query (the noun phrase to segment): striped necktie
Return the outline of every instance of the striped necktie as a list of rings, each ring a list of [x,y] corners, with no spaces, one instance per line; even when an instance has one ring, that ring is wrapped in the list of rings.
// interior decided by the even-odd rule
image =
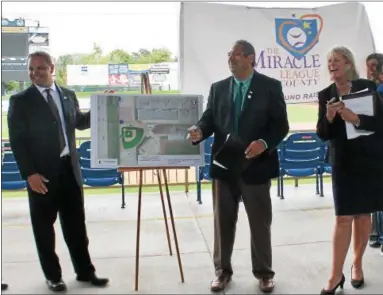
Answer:
[[[242,90],[244,84],[241,81],[238,85],[238,90],[236,98],[235,96],[234,107],[234,133],[238,134],[239,122],[240,115],[242,110],[243,93]]]
[[[47,99],[48,105],[56,119],[58,128],[59,137],[59,141],[60,153],[62,152],[66,145],[64,135],[61,121],[58,109],[56,104],[54,101],[49,88],[47,89],[45,89],[45,91],[47,95]]]

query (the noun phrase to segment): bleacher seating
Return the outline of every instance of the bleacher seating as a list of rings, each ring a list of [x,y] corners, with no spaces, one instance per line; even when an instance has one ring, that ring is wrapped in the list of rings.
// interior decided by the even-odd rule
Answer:
[[[6,151],[8,152],[4,152],[4,154],[2,162],[15,162],[15,159],[12,151]]]
[[[3,162],[2,165],[2,171],[11,172],[19,172],[19,170],[18,166],[16,162]]]
[[[316,193],[320,195],[319,184],[319,180],[321,172],[322,158],[322,142],[315,133],[307,133],[304,132],[300,133],[296,133],[289,135],[287,139],[281,144],[280,159],[280,177],[279,181],[280,187],[280,198],[284,200],[284,183],[283,185],[284,176],[289,176],[298,178],[302,178],[312,176],[316,176]]]
[[[14,157],[13,153],[11,151],[7,151],[3,153],[3,155],[1,176],[1,186],[2,190],[16,190],[25,189],[27,185],[26,181],[22,179],[19,169]]]
[[[210,168],[211,154],[212,150],[212,146],[214,139],[215,138],[211,136],[204,141],[204,160],[205,164],[203,167],[199,167],[197,170],[197,202],[202,205],[201,188],[201,181],[205,179],[210,181],[211,179],[209,172]]]
[[[326,163],[326,161],[325,161],[328,148],[328,142],[323,142],[322,140],[321,145],[321,160],[320,179],[320,195],[323,196],[324,196],[323,185],[323,177],[324,173],[328,174],[332,174],[332,168],[330,164]]]
[[[91,141],[86,141],[82,143],[81,143],[78,149],[80,157],[80,158],[82,157],[88,159],[92,158],[91,157]]]
[[[281,195],[281,179],[280,175],[277,179],[277,196],[280,197]],[[281,161],[282,157],[282,150],[283,142],[277,146],[277,149],[279,161]],[[281,168],[279,168],[279,172],[281,173]]]
[[[5,151],[9,151],[11,150],[10,143],[8,142],[2,142],[2,149],[3,153]]]
[[[79,152],[79,158],[80,164],[83,180],[85,185],[92,187],[109,187],[117,184],[121,184],[122,201],[121,208],[125,208],[125,196],[124,177],[124,173],[119,173],[117,169],[109,169],[91,168],[91,141],[84,141],[80,146],[78,150]]]
[[[120,173],[118,173],[117,169],[104,169],[81,167],[82,176],[84,181],[84,184],[89,186],[96,187],[107,187],[111,186],[115,184],[119,184],[122,185],[122,177]]]
[[[80,167],[89,168],[91,168],[91,160],[87,158],[80,157],[79,159],[80,163]]]
[[[324,162],[328,147],[327,143],[320,140],[315,133],[296,133],[290,135],[287,139],[278,146],[278,153],[280,161],[280,176],[278,179],[278,196],[284,200],[283,185],[284,176],[290,176],[296,179],[311,176],[316,177],[316,193],[323,196],[323,180],[324,174],[332,174],[331,166]],[[121,185],[122,191],[122,208],[125,207],[124,173],[118,173],[117,169],[99,169],[91,168],[91,141],[84,141],[77,150],[79,154],[79,158],[84,184],[93,187],[109,187],[117,184]],[[26,181],[22,180],[17,164],[8,143],[2,142],[3,151],[2,168],[2,190],[17,190],[26,188]],[[212,144],[215,137],[210,137],[204,141],[205,166],[197,168],[197,202],[202,205],[201,186],[203,180],[212,181],[209,174]]]
[[[2,178],[1,185],[2,190],[16,190],[25,189],[27,185],[26,186],[26,181],[21,178],[21,175],[19,171],[2,171],[1,174]]]

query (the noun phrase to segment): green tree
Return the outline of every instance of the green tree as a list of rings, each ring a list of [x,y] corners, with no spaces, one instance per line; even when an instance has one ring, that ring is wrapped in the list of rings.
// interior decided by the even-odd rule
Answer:
[[[77,56],[68,54],[66,55],[60,56],[57,58],[55,67],[56,81],[61,85],[66,85],[67,67],[67,65],[74,64],[76,64],[76,60]]]
[[[174,61],[174,58],[173,60],[171,51],[165,48],[160,48],[158,49],[154,48],[151,53],[151,62],[154,63],[165,62],[169,62]]]
[[[10,81],[4,86],[6,86],[5,89],[6,87],[6,92],[8,92],[16,90],[19,88],[19,83],[16,81]]]
[[[101,47],[95,43],[93,43],[93,48],[91,53],[87,55],[84,55],[82,59],[81,60],[81,64],[108,64],[109,60],[108,56],[104,56]]]
[[[132,55],[125,51],[121,49],[116,49],[114,50],[108,54],[108,61],[111,63],[119,64],[120,63],[126,63],[128,64],[133,62],[133,58]]]
[[[151,63],[170,62],[177,61],[177,57],[172,57],[171,51],[166,48],[153,48],[151,51],[147,49],[142,48],[135,52],[130,53],[122,49],[116,49],[106,54],[103,51],[101,47],[97,43],[93,43],[93,48],[91,52],[87,54],[83,53],[76,53],[59,56],[56,62],[56,81],[62,85],[66,86],[67,65],[78,65],[85,64],[89,65],[100,64],[107,64],[111,63],[118,64],[122,63],[129,64],[144,64]]]

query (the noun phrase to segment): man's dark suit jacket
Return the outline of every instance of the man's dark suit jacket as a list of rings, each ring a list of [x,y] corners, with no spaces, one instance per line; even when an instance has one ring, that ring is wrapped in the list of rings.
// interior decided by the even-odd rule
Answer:
[[[242,113],[239,120],[239,136],[247,147],[254,140],[262,139],[267,143],[268,149],[258,157],[251,159],[252,163],[246,168],[242,174],[243,181],[248,184],[262,184],[279,175],[279,161],[276,147],[282,141],[289,131],[289,126],[285,102],[281,84],[280,82],[272,78],[257,72],[255,72],[246,95]],[[209,95],[206,109],[201,118],[196,125],[202,130],[202,141],[209,137],[214,133],[214,140],[212,148],[212,156],[216,153],[225,141],[228,134],[233,132],[233,90],[234,78],[230,77],[212,84]],[[211,163],[210,173],[212,178],[225,179],[225,170]]]
[[[59,138],[57,121],[44,98],[38,89],[33,85],[25,90],[10,97],[10,103],[8,113],[8,121],[10,145],[23,178],[26,179],[31,175],[37,173],[42,175],[51,182],[57,181],[59,171],[60,159]],[[56,84],[60,96],[66,127],[66,133],[68,140],[71,160],[75,177],[81,189],[82,187],[82,180],[75,140],[75,129],[85,130],[84,129],[90,128],[90,112],[86,113],[82,113],[79,109],[78,101],[74,92]]]

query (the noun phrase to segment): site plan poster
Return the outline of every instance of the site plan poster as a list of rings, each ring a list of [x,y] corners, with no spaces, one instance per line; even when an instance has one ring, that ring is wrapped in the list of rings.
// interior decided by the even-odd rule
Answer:
[[[202,96],[173,94],[167,95],[129,95],[107,94],[93,94],[91,98],[91,164],[93,168],[109,168],[126,167],[130,168],[143,167],[161,167],[204,166],[204,154],[203,145],[192,145],[186,137],[188,128],[196,123],[201,116],[203,107]]]

